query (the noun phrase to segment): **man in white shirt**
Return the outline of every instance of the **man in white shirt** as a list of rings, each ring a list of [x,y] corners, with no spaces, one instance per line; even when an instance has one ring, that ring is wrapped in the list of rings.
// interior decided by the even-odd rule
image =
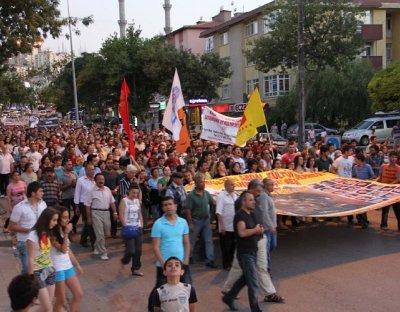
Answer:
[[[118,216],[116,209],[115,200],[110,189],[104,185],[105,181],[105,177],[101,172],[95,175],[95,182],[96,184],[88,194],[85,201],[87,220],[88,225],[93,224],[93,228],[95,233],[96,238],[94,252],[95,255],[100,255],[100,260],[109,260],[105,244],[105,236],[110,236],[111,225],[109,211],[110,205],[112,210],[114,220],[116,221]]]
[[[0,196],[1,198],[5,197],[6,193],[7,185],[8,187],[10,174],[14,169],[14,159],[10,153],[7,146],[2,140],[0,143],[1,150],[0,157]]]
[[[76,206],[76,213],[72,221],[73,225],[77,223],[79,219],[79,215],[82,215],[83,226],[81,235],[80,244],[84,247],[89,247],[87,240],[89,236],[91,243],[93,249],[96,238],[92,226],[87,224],[86,208],[85,207],[86,196],[95,185],[94,177],[95,167],[91,164],[86,164],[86,175],[82,177],[78,178],[74,194],[74,202]]]
[[[30,146],[30,150],[26,154],[29,160],[33,165],[34,168],[34,172],[37,173],[39,169],[40,163],[42,156],[37,150],[37,145],[34,143],[33,142]]]
[[[12,231],[17,233],[17,248],[22,265],[22,274],[27,273],[28,269],[28,258],[26,242],[28,235],[40,215],[47,207],[46,203],[42,199],[44,193],[38,182],[31,182],[27,188],[27,199],[21,202],[14,207],[11,215],[9,229]]]
[[[234,162],[238,162],[240,165],[241,169],[241,173],[244,173],[246,170],[246,165],[244,159],[240,156],[242,156],[242,152],[240,147],[239,146],[235,146],[233,149],[233,158]]]
[[[221,191],[217,198],[216,203],[216,212],[218,219],[220,241],[222,256],[223,267],[225,270],[229,270],[232,264],[236,245],[234,232],[233,221],[235,213],[234,203],[237,198],[237,194],[235,192],[235,183],[230,179],[226,179],[224,185],[225,189]]]

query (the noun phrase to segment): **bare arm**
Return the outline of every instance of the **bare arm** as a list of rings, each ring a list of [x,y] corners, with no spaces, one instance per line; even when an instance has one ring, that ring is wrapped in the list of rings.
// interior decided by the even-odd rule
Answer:
[[[193,230],[193,225],[192,220],[191,209],[187,209],[186,212],[188,225],[189,225],[190,230]]]
[[[28,274],[33,274],[33,270],[34,252],[34,244],[32,241],[28,240],[26,242],[28,257]]]
[[[91,210],[89,206],[86,206],[86,208],[87,222],[90,226],[92,223],[92,221]]]
[[[160,247],[160,238],[153,237],[152,239],[153,247],[153,251],[157,260],[160,262],[161,266],[165,265],[164,264],[164,260],[161,254]]]
[[[22,233],[29,233],[31,229],[25,228],[10,220],[10,222],[9,227],[10,231]]]
[[[263,233],[263,227],[259,224],[257,224],[255,228],[250,229],[246,229],[246,225],[244,221],[240,221],[237,223],[238,235],[241,237],[246,238],[244,237],[249,237],[254,235],[258,235]]]
[[[83,273],[83,270],[74,254],[70,248],[69,252],[69,256],[71,260],[72,263],[77,270],[77,274],[80,275]]]
[[[193,303],[189,304],[189,310],[190,312],[194,312],[195,310],[195,305],[196,304]]]
[[[121,223],[124,227],[126,225],[125,218],[125,204],[124,200],[121,200],[119,206],[119,218],[121,222]]]
[[[185,250],[185,255],[184,262],[182,262],[186,265],[189,264],[190,254],[190,241],[189,234],[185,234],[183,237],[184,248]]]

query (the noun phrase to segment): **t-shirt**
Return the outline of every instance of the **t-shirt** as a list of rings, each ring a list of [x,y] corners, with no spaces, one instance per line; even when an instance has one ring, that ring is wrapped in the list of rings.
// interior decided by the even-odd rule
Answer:
[[[197,302],[197,298],[196,293],[194,289],[190,284],[179,283],[175,285],[173,284],[166,284],[156,289],[153,293],[153,299],[154,307],[158,307],[164,312],[189,312],[189,305]]]
[[[68,253],[70,245],[70,241],[69,241],[68,237],[64,237],[64,239],[67,239],[67,244],[68,248],[66,253],[64,253],[58,250],[53,246],[51,248],[51,253],[50,251],[52,261],[55,269],[56,271],[60,271],[67,270],[73,267],[73,265],[71,261]]]
[[[241,220],[245,223],[246,229],[252,229],[256,227],[257,223],[253,213],[247,214],[242,208],[235,214],[234,221],[234,226],[235,236],[237,240],[237,253],[250,253],[257,252],[258,248],[257,249],[257,244],[260,236],[254,235],[247,237],[239,237],[237,225]]]
[[[281,158],[281,162],[284,167],[287,167],[289,163],[293,162],[295,158],[298,155],[294,153],[292,154],[286,153],[284,154],[283,154]]]
[[[126,197],[121,200],[123,201],[125,205],[124,218],[126,225],[131,226],[135,226],[140,227],[142,226],[140,222],[140,202],[138,198],[131,200]]]
[[[316,160],[316,166],[319,172],[320,171],[326,170],[324,171],[329,172],[330,168],[330,166],[332,163],[333,162],[331,158],[329,157],[325,159],[322,159],[321,157]]]
[[[333,166],[337,169],[337,174],[342,177],[352,178],[352,170],[353,162],[354,158],[351,156],[347,157],[349,158],[345,158],[342,156],[338,158],[333,162]]]
[[[39,241],[37,231],[33,230],[27,235],[27,240],[32,241],[34,244],[33,270],[35,271],[52,266],[53,266],[51,255],[51,243],[50,239],[46,233],[42,233]]]
[[[236,193],[232,192],[233,193],[229,193],[225,190],[222,190],[218,196],[216,202],[216,213],[220,215],[221,215],[224,225],[226,231],[232,232],[234,231],[233,222],[234,217],[235,213],[234,203],[237,198],[238,197]]]
[[[152,228],[151,235],[152,238],[160,238],[160,250],[162,258],[165,260],[172,256],[175,256],[183,262],[184,261],[185,253],[183,239],[184,235],[189,234],[189,228],[186,220],[177,216],[177,218],[174,224],[169,222],[164,215],[157,220],[154,224]],[[156,265],[160,267],[162,265],[157,261]]]
[[[194,188],[193,192],[192,190],[187,197],[186,202],[186,208],[191,210],[191,215],[193,219],[205,219],[209,217],[210,211],[210,206],[212,205],[213,201],[211,196],[209,192],[205,190],[202,196],[198,194],[197,193]]]
[[[10,153],[5,153],[7,154],[0,153],[0,173],[3,174],[10,174],[11,170],[11,166],[14,162],[14,159]]]

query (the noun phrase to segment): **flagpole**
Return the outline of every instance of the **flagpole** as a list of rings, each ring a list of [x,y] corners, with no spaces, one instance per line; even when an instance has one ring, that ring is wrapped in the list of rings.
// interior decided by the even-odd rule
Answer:
[[[273,145],[273,143],[272,145],[273,141],[271,142],[270,134],[269,130],[268,123],[265,124],[268,138],[268,140],[271,146]],[[272,158],[274,161],[275,156],[274,158],[274,154],[272,151],[271,156],[272,154]]]

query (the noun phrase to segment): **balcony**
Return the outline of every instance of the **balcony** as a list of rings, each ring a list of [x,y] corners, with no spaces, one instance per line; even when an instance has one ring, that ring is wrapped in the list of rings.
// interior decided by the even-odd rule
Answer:
[[[383,67],[382,56],[366,56],[362,58],[364,59],[368,59],[371,63],[374,69],[380,70]]]
[[[374,24],[364,24],[363,26],[362,24],[361,30],[362,38],[366,41],[371,41],[382,40],[383,38],[383,30],[382,25]]]

